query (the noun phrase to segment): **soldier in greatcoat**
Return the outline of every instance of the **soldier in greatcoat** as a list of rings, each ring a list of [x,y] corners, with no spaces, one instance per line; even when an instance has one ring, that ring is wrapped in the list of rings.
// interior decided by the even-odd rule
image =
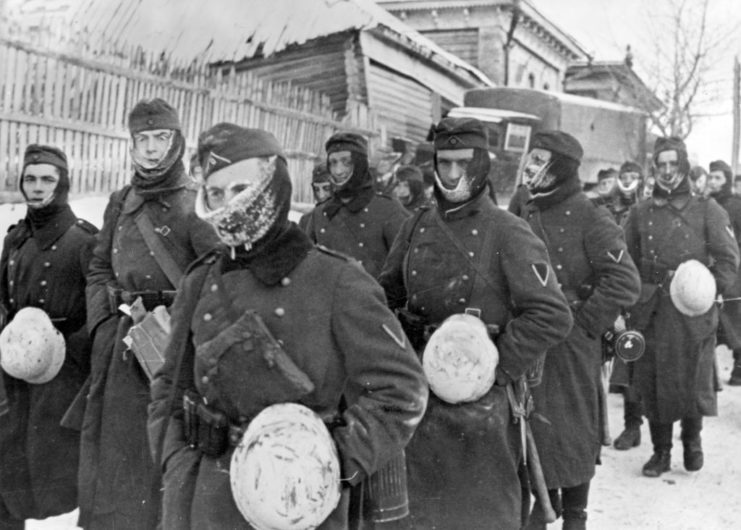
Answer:
[[[358,260],[369,274],[376,278],[380,272],[393,241],[404,219],[410,215],[398,201],[390,196],[377,193],[374,188],[373,178],[368,168],[367,142],[362,136],[352,133],[336,133],[326,142],[327,164],[333,186],[332,198],[314,208],[305,229],[311,240],[326,247],[346,254]]]
[[[77,505],[77,475],[79,431],[59,425],[65,412],[84,382],[90,367],[90,343],[85,323],[85,278],[97,229],[85,220],[77,218],[68,204],[69,178],[67,158],[59,148],[43,145],[29,145],[25,151],[19,187],[27,206],[26,217],[10,228],[5,238],[0,263],[0,299],[3,311],[3,326],[25,307],[35,307],[44,310],[64,337],[66,348],[64,362],[59,373],[51,380],[42,384],[33,384],[2,373],[9,409],[6,415],[0,415],[0,529],[23,529],[25,519],[42,519],[72,511]]]
[[[123,340],[132,324],[132,319],[118,308],[141,298],[148,312],[158,305],[169,306],[173,300],[178,277],[194,259],[214,246],[217,240],[212,227],[197,217],[194,210],[196,190],[191,186],[182,161],[185,143],[177,113],[173,107],[161,99],[139,101],[130,113],[128,125],[132,138],[131,152],[134,170],[131,183],[111,195],[91,261],[87,288],[88,328],[93,338],[91,384],[86,406],[81,443],[80,482],[80,524],[86,528],[150,529],[155,527],[160,503],[159,475],[151,459],[146,432],[147,405],[149,401],[149,381],[132,352],[128,350]]]
[[[741,274],[728,294],[731,300],[721,306],[719,319],[718,343],[727,345],[733,352],[734,366],[728,383],[732,386],[741,386],[741,299]],[[732,170],[728,164],[720,159],[710,163],[707,187],[710,196],[728,213],[737,243],[741,246],[741,197],[733,194]]]
[[[674,421],[681,420],[684,466],[689,471],[698,471],[703,465],[704,459],[701,442],[702,417],[717,415],[716,381],[714,355],[718,317],[717,305],[699,316],[687,316],[676,308],[670,297],[671,276],[681,263],[693,259],[709,267],[721,295],[726,296],[736,281],[739,252],[727,214],[714,200],[692,195],[688,176],[689,168],[686,147],[680,138],[657,138],[653,155],[653,170],[656,180],[652,199],[641,203],[631,211],[625,228],[628,250],[639,268],[642,284],[641,297],[638,304],[630,310],[629,324],[645,333],[647,346],[645,354],[635,362],[634,376],[640,392],[649,424],[654,453],[643,467],[643,475],[656,478],[671,468],[672,429]]]
[[[614,322],[623,308],[631,306],[638,298],[640,286],[637,270],[627,251],[622,231],[605,208],[596,205],[582,192],[577,170],[584,151],[577,140],[565,132],[545,130],[534,135],[524,168],[523,181],[531,195],[521,214],[547,248],[558,283],[571,306],[575,324],[569,336],[562,342],[548,349],[541,383],[532,389],[536,416],[532,424],[552,504],[564,519],[563,529],[573,530],[586,528],[587,508],[589,488],[599,456],[603,428],[601,398],[602,335]],[[535,504],[528,529],[545,529],[545,523],[540,503]]]
[[[341,502],[319,529],[347,529],[350,488],[360,483],[407,443],[425,410],[428,390],[421,367],[397,320],[387,306],[380,286],[352,259],[313,244],[295,224],[289,222],[291,183],[282,149],[273,135],[265,131],[222,123],[201,134],[198,150],[205,173],[205,184],[197,202],[197,212],[215,227],[224,245],[192,265],[185,278],[172,310],[174,326],[166,355],[166,364],[153,383],[149,425],[154,453],[164,472],[163,528],[176,530],[209,528],[252,529],[237,509],[229,484],[230,459],[240,438],[232,439],[216,453],[201,448],[202,439],[189,446],[185,437],[182,395],[186,393],[214,414],[224,414],[231,429],[243,430],[260,411],[280,401],[300,403],[315,411],[327,424],[339,452],[342,474]],[[250,310],[256,312],[295,366],[311,383],[313,389],[295,387],[261,359],[267,354],[248,338],[235,347],[209,348]]]
[[[424,208],[406,221],[395,241],[379,280],[385,290],[390,306],[397,311],[417,352],[422,353],[430,332],[451,315],[467,312],[477,314],[489,329],[500,356],[494,385],[479,400],[452,404],[431,393],[428,410],[407,449],[410,508],[410,517],[399,522],[401,528],[426,529],[518,529],[521,525],[522,494],[519,474],[523,453],[520,429],[522,419],[514,416],[508,394],[547,349],[566,337],[572,325],[571,315],[550,266],[545,246],[521,219],[495,206],[488,192],[489,155],[486,128],[476,119],[445,118],[434,128],[435,207]]]

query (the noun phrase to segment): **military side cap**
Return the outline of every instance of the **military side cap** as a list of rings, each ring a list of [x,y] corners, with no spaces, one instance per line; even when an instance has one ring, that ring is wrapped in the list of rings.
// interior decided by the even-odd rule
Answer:
[[[686,153],[687,151],[686,146],[682,139],[678,137],[673,136],[671,137],[660,137],[656,139],[654,146],[654,155],[664,151],[674,150],[678,152]]]
[[[181,126],[177,112],[170,104],[159,98],[155,98],[148,100],[142,100],[137,103],[129,115],[128,124],[129,130],[132,135],[141,131],[159,129],[168,129],[180,131]]]
[[[583,148],[577,139],[566,132],[554,130],[544,130],[536,133],[533,137],[531,142],[530,149],[540,148],[572,159],[579,162],[583,156]]]
[[[67,158],[64,152],[60,149],[52,146],[36,144],[31,144],[25,150],[23,162],[23,168],[35,164],[49,164],[66,171],[68,168]]]
[[[265,130],[244,128],[232,123],[219,123],[200,134],[198,142],[198,161],[204,172],[204,178],[217,171],[242,160],[259,157],[279,156],[285,160],[282,148],[275,136]]]
[[[365,138],[358,134],[346,132],[339,132],[330,137],[325,144],[325,149],[328,155],[335,152],[344,151],[356,152],[366,157],[368,156],[368,144]]]
[[[436,150],[447,149],[457,149],[478,148],[488,150],[488,134],[486,128],[479,120],[472,118],[458,118],[446,117],[439,122],[433,129],[433,145]]]

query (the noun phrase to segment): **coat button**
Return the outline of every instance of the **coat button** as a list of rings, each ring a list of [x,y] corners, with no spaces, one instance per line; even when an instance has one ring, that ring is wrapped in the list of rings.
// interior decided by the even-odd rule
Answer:
[[[652,235],[648,235],[648,240],[652,240],[653,238],[653,236]]]
[[[201,378],[201,382],[204,384],[208,384],[209,381],[209,377],[208,376],[204,376]]]
[[[466,303],[466,299],[464,298],[460,298],[458,302],[462,304],[465,304]]]
[[[570,216],[571,214],[570,210],[566,210],[565,213],[566,216]]]
[[[216,284],[212,284],[210,288],[211,291],[214,292],[218,290],[218,285]]]
[[[285,277],[281,279],[281,285],[285,287],[291,284],[291,279],[288,277]]]
[[[416,270],[412,270],[411,273],[412,276],[416,276],[417,275],[417,271]]]
[[[365,223],[360,223],[360,228],[365,228]]]
[[[423,227],[421,227],[419,231],[420,233],[424,233],[425,232],[425,228]]]
[[[12,305],[14,303],[14,299],[12,297],[11,299],[10,297],[9,301]]]
[[[473,229],[471,232],[474,236],[478,235],[478,231],[477,229]]]
[[[557,270],[562,270],[562,268],[563,268],[561,264],[557,264],[556,267]]]
[[[364,243],[363,242],[359,242],[358,245],[358,247],[362,248],[364,247]]]
[[[557,251],[559,252],[563,252],[563,247],[558,247]]]
[[[51,263],[49,262],[45,262],[44,265],[44,267],[48,268],[51,267]]]
[[[123,226],[121,225],[119,225],[118,228],[119,231],[123,229]]]
[[[473,258],[475,254],[473,253],[475,252],[469,251],[468,253],[469,257]]]
[[[11,259],[9,262],[9,265],[12,266],[15,264],[15,261]]]
[[[565,228],[561,227],[559,230],[560,233],[564,233],[565,232]]]
[[[8,283],[10,284],[8,285],[12,287],[14,284],[14,282],[15,281],[11,280]]]
[[[41,286],[45,286],[47,285],[47,281],[46,280],[42,280],[41,282],[40,280],[40,284]]]
[[[648,221],[648,226],[652,226],[653,224],[653,222],[652,221]]]
[[[274,312],[276,316],[281,317],[283,317],[285,314],[285,309],[281,307],[277,307]]]
[[[43,299],[39,299],[38,302],[38,303],[43,304],[45,303],[45,299],[41,298]]]
[[[117,254],[118,253],[118,249],[116,248],[115,248],[112,250],[113,254]]]
[[[464,281],[468,281],[469,280],[469,276],[465,274],[462,276],[462,280]]]
[[[203,320],[207,322],[211,321],[213,317],[212,316],[210,313],[205,313],[203,316]]]
[[[57,250],[57,245],[52,245],[51,248],[52,252],[53,251]]]
[[[369,211],[367,207],[363,209],[363,212],[368,213],[368,211]]]
[[[418,253],[419,252],[419,248],[417,247],[416,246],[413,250],[414,253]]]
[[[326,232],[325,228],[321,228],[320,231],[320,233],[324,234]]]

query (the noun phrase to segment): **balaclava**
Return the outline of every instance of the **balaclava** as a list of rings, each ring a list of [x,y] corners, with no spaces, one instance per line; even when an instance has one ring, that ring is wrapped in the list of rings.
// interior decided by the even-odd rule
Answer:
[[[62,212],[69,212],[68,197],[70,186],[67,159],[65,153],[56,147],[46,145],[32,144],[26,148],[23,161],[23,172],[29,165],[40,164],[49,164],[59,169],[59,180],[53,193],[42,207],[28,207],[26,218],[34,230],[42,227]],[[19,186],[24,198],[29,200],[23,187],[23,180],[21,177]]]
[[[578,177],[578,170],[583,154],[583,150],[577,139],[565,132],[553,130],[545,130],[537,133],[533,136],[530,146],[531,150],[538,148],[551,152],[551,158],[544,166],[534,167],[529,165],[524,168],[523,182],[530,192],[533,199],[540,197],[546,197],[554,193],[568,183],[569,188],[581,188]]]
[[[717,199],[724,198],[733,194],[733,174],[730,166],[722,160],[717,160],[710,163],[709,168],[710,172],[721,171],[725,177],[725,181],[719,191],[710,193],[711,196]]]
[[[658,137],[655,142],[653,156],[653,164],[652,169],[655,179],[655,184],[653,193],[653,197],[666,198],[689,194],[690,192],[690,185],[688,177],[690,168],[686,147],[683,141],[677,137]],[[656,166],[660,152],[676,150],[678,161],[678,166],[677,170],[672,177],[667,180],[661,173]]]
[[[490,168],[490,161],[488,147],[488,134],[486,128],[479,120],[472,118],[459,118],[445,117],[432,130],[434,150],[435,188],[434,192],[439,208],[444,211],[449,210],[474,199],[484,192],[488,183],[488,175]],[[441,150],[458,150],[461,149],[473,149],[473,157],[467,168],[466,175],[459,180],[454,189],[449,189],[444,185],[439,176],[437,152]]]
[[[330,174],[328,170],[326,162],[320,162],[313,167],[311,181],[312,187],[312,192],[316,203],[323,202],[328,198],[326,197],[321,197],[317,195],[317,191],[314,185],[329,186],[331,196],[331,186],[332,186]]]
[[[150,167],[142,160],[134,147],[133,143],[130,151],[135,172],[132,180],[132,184],[138,192],[160,192],[175,188],[184,170],[182,159],[185,149],[185,141],[183,137],[177,111],[165,101],[159,98],[148,100],[142,100],[137,103],[129,115],[128,125],[132,140],[135,134],[143,131],[163,129],[173,130],[173,134],[167,151],[155,167]]]
[[[405,197],[397,196],[401,203],[408,208],[418,206],[420,202],[424,202],[424,179],[422,171],[418,167],[411,165],[405,165],[398,168],[396,172],[396,178],[399,183],[407,183],[409,190],[409,194]]]
[[[353,165],[353,171],[350,177],[344,182],[338,182],[330,172],[330,180],[333,184],[333,195],[324,210],[330,219],[344,206],[351,212],[357,212],[366,206],[374,196],[374,185],[372,176],[369,170],[367,141],[361,136],[355,133],[339,132],[330,137],[325,144],[325,149],[327,153],[327,163],[329,168],[329,154],[341,151],[350,151]]]
[[[644,176],[642,167],[637,163],[630,161],[626,161],[621,166],[619,170],[618,181],[618,189],[622,197],[633,197],[637,196],[637,193]],[[638,177],[630,184],[626,186],[620,181],[619,176],[625,173],[637,173]]]
[[[233,258],[239,250],[250,251],[269,241],[286,228],[290,208],[292,187],[284,154],[276,138],[265,130],[243,128],[232,123],[219,123],[200,135],[198,146],[199,163],[203,169],[205,184],[200,188],[196,202],[196,214],[214,226],[220,240],[231,248]],[[205,192],[211,175],[231,165],[252,158],[259,158],[261,175],[257,182],[248,186],[222,206],[214,209],[209,208]]]

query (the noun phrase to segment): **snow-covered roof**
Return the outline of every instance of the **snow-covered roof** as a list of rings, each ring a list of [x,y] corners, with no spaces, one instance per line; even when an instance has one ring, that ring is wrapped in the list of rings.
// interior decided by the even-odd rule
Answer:
[[[79,4],[70,18],[72,30],[86,36],[86,41],[91,47],[110,48],[111,42],[115,48],[137,47],[186,62],[196,59],[207,62],[238,61],[259,55],[268,56],[294,45],[299,45],[313,39],[351,30],[383,30],[385,34],[391,33],[403,45],[420,53],[449,69],[461,71],[487,85],[494,85],[481,71],[445,50],[404,23],[371,0],[211,0],[207,2],[200,0],[78,0]]]

